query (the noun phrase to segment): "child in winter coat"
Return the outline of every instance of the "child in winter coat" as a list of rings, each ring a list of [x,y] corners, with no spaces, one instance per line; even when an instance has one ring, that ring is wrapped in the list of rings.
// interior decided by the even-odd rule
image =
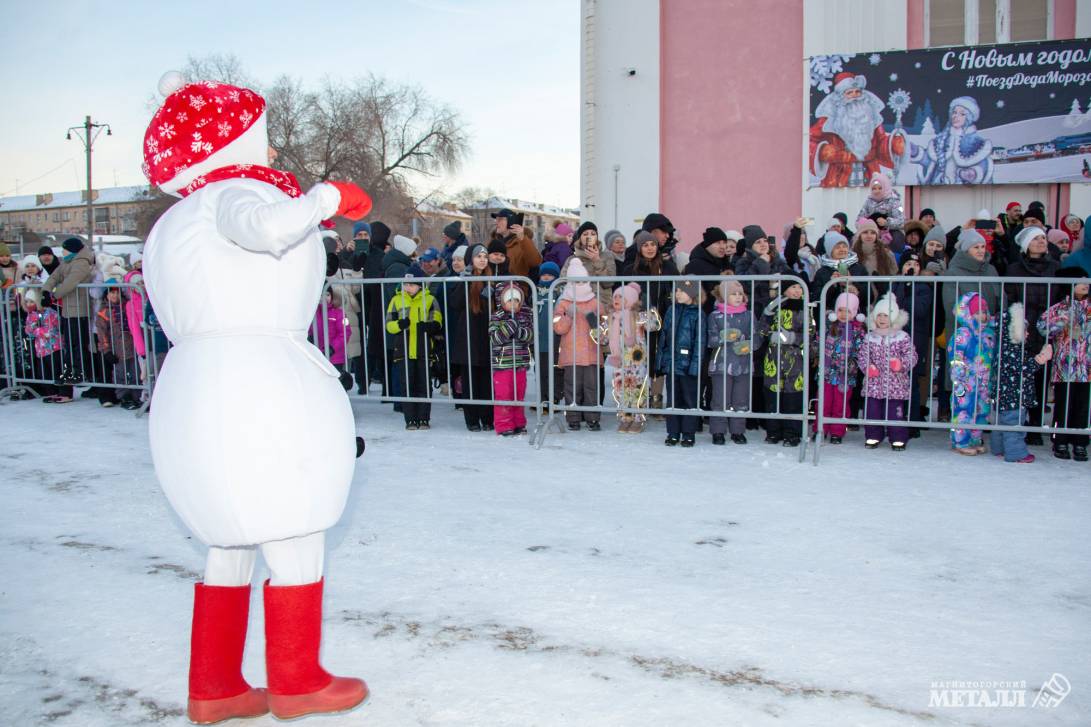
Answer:
[[[442,315],[431,293],[419,283],[405,281],[391,299],[387,309],[386,324],[388,355],[393,368],[392,374],[401,379],[408,397],[426,398],[430,395],[431,381],[429,366],[432,344],[431,338],[442,331]],[[430,404],[418,402],[402,402],[402,410],[407,430],[430,429]],[[425,277],[419,265],[415,263],[408,268],[406,277],[415,278]]]
[[[873,172],[869,186],[869,193],[859,213],[857,218],[870,218],[877,213],[886,218],[888,230],[900,230],[905,224],[902,201],[899,193],[894,189],[892,179],[882,172]]]
[[[953,334],[948,340],[948,359],[952,386],[951,401],[952,419],[956,428],[952,430],[952,445],[957,453],[969,456],[985,453],[981,430],[966,426],[987,423],[991,409],[989,387],[996,338],[995,323],[990,314],[985,298],[976,292],[970,292],[961,296],[955,309],[955,324]]]
[[[500,401],[522,401],[526,388],[526,375],[531,359],[530,345],[532,340],[535,322],[530,308],[524,305],[522,288],[518,284],[509,282],[499,285],[496,295],[498,306],[491,316],[489,332],[492,351],[493,385],[496,398]],[[505,437],[526,433],[526,420],[523,406],[496,404],[494,408],[494,424],[496,433]]]
[[[903,330],[908,321],[908,313],[899,309],[895,295],[888,293],[877,301],[868,318],[868,333],[858,355],[858,367],[864,375],[865,410],[867,419],[906,422],[910,397],[911,373],[918,360],[918,355],[909,335]],[[893,451],[904,451],[908,437],[908,428],[903,424],[886,426],[868,424],[865,428],[865,447],[874,450],[888,435]]]
[[[715,411],[747,412],[751,408],[753,350],[761,346],[761,338],[753,333],[753,319],[743,285],[737,281],[729,280],[719,284],[715,290],[718,301],[707,318],[708,338],[707,346],[711,350],[708,371],[712,389],[711,407]],[[746,419],[741,417],[710,417],[710,429],[714,445],[725,445],[725,433],[730,431],[732,441],[737,444],[746,444]]]
[[[998,338],[998,351],[995,355],[996,364],[992,372],[992,388],[996,392],[997,424],[1020,427],[1025,423],[1028,410],[1037,404],[1036,372],[1052,357],[1052,346],[1047,343],[1035,357],[1026,352],[1026,323],[1023,304],[1014,302],[1003,315]],[[1006,462],[1033,463],[1036,457],[1028,452],[1023,432],[991,431],[990,436],[990,447],[994,455],[1003,456]]]
[[[349,334],[349,323],[341,306],[341,296],[331,288],[327,288],[323,295],[323,303],[318,306],[311,328],[311,332],[314,345],[326,354],[330,362],[340,372],[345,372],[346,354],[346,344]]]
[[[686,280],[676,284],[673,303],[666,311],[658,343],[657,361],[658,373],[665,374],[665,392],[668,409],[698,410],[698,380],[701,368],[701,352],[708,339],[704,317],[700,311],[702,288],[698,282]],[[697,422],[697,416],[671,414],[666,417],[667,431],[666,446],[694,446]]]
[[[767,413],[802,414],[805,368],[804,351],[805,331],[809,330],[809,336],[814,337],[814,328],[802,287],[797,283],[792,283],[785,290],[783,295],[769,302],[763,310],[758,334],[769,341],[763,365],[765,406]],[[766,444],[782,443],[785,447],[799,446],[803,433],[801,422],[778,418],[767,420]]]
[[[135,286],[128,289],[129,296],[125,304],[125,312],[141,371],[141,380],[145,380],[146,372],[146,365],[145,361],[147,355],[144,337],[143,323],[144,299],[145,299],[142,274],[137,270],[130,270],[124,277],[124,281]]]
[[[135,348],[128,324],[121,289],[116,286],[116,279],[107,279],[105,296],[95,318],[98,351],[105,366],[107,383],[131,386],[138,382],[138,371]],[[100,387],[100,404],[104,407],[112,407],[120,399],[121,407],[131,410],[140,406],[136,390],[129,388],[119,389]]]
[[[600,304],[589,282],[572,281],[567,283],[554,310],[553,326],[555,334],[561,337],[557,362],[564,372],[564,394],[567,405],[597,406],[599,402],[599,367],[601,360],[600,347],[591,336],[594,330],[598,336]],[[569,430],[578,431],[582,421],[586,421],[588,430],[596,431],[600,430],[600,416],[598,412],[567,411],[566,416]],[[569,263],[568,276],[575,278],[587,277],[587,271],[579,257],[572,257]],[[603,316],[608,310],[601,310]]]
[[[1071,293],[1045,311],[1037,323],[1039,332],[1053,343],[1054,351],[1052,371],[1054,398],[1054,427],[1085,429],[1089,426],[1089,392],[1091,388],[1091,309],[1087,284],[1076,284],[1068,288]],[[1053,434],[1053,451],[1055,458],[1087,461],[1088,434]],[[1080,267],[1065,267],[1058,273],[1058,277],[1085,278],[1091,277],[1088,271]]]
[[[618,288],[613,295],[613,309],[610,315],[608,327],[608,348],[607,365],[613,368],[612,387],[614,400],[620,408],[645,409],[649,404],[650,383],[648,375],[647,336],[644,325],[640,322],[640,302],[642,291],[638,283],[629,283]],[[618,432],[639,434],[643,431],[646,420],[644,413],[619,412]]]
[[[554,262],[548,260],[539,267],[537,309],[536,314],[538,330],[538,344],[540,349],[537,353],[538,378],[540,401],[547,402],[550,395],[550,383],[552,379],[554,403],[560,403],[564,390],[564,372],[562,368],[551,365],[551,361],[557,361],[556,355],[559,349],[560,337],[553,338],[553,357],[550,356],[550,331],[552,320],[550,316],[551,307],[550,300],[552,283],[560,276],[560,267]],[[555,302],[558,290],[554,288],[553,294]]]
[[[848,414],[859,372],[859,356],[866,334],[863,323],[864,317],[859,314],[859,298],[854,292],[843,292],[835,300],[835,312],[830,312],[824,345],[825,364],[821,374],[823,393],[823,417],[845,418]],[[823,428],[831,444],[841,444],[847,428],[846,424],[826,423]]]
[[[42,291],[36,287],[24,291],[22,295],[23,306],[26,316],[24,331],[33,341],[33,350],[38,362],[32,372],[34,377],[52,381],[59,376],[61,369],[61,354],[62,340],[60,318],[55,308],[41,308]],[[37,387],[49,403],[66,403],[72,401],[71,397],[61,395],[61,389],[51,384],[44,384]]]

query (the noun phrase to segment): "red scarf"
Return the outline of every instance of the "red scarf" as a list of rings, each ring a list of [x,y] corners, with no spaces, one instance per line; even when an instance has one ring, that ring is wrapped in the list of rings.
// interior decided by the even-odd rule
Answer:
[[[208,184],[226,179],[243,178],[253,179],[273,185],[289,196],[295,198],[302,195],[302,190],[296,178],[291,173],[259,165],[243,164],[221,167],[199,176],[186,186],[178,191],[183,198]]]

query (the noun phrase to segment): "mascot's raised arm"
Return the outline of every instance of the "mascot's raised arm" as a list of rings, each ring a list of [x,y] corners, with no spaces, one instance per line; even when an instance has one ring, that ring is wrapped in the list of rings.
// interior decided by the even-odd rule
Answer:
[[[369,691],[361,679],[330,676],[319,663],[322,622],[324,532],[340,518],[352,482],[355,454],[353,414],[336,370],[305,337],[322,291],[326,259],[317,224],[334,214],[358,220],[370,211],[372,201],[362,189],[345,182],[318,183],[304,194],[293,175],[268,167],[274,156],[267,141],[265,100],[252,90],[215,82],[184,83],[179,73],[168,73],[159,83],[164,100],[144,136],[145,173],[153,185],[182,199],[165,212],[146,239],[143,269],[148,295],[165,332],[173,344],[155,387],[149,421],[151,452],[158,480],[181,521],[209,548],[204,581],[195,585],[191,641],[188,716],[196,724],[271,713],[282,719],[350,709],[364,701]],[[252,688],[241,675],[241,664],[248,623],[251,579],[259,546],[272,575],[263,588],[268,689]],[[247,289],[245,305],[239,306],[240,285]]]

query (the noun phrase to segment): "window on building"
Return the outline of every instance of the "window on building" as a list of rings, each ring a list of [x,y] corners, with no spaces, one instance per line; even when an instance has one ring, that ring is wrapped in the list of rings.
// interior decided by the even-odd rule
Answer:
[[[1048,0],[1018,0],[1018,2],[1011,2],[1010,33],[1010,40],[1014,42],[1046,39],[1048,32]]]
[[[109,223],[109,208],[103,208],[99,207],[94,209],[94,217],[95,223]]]
[[[66,211],[63,214],[63,221],[67,222],[70,221],[70,212]]]
[[[927,47],[1043,40],[1049,38],[1049,0],[947,0],[926,0]],[[974,26],[967,27],[967,17],[976,19]],[[1006,11],[1008,18],[1001,17]]]

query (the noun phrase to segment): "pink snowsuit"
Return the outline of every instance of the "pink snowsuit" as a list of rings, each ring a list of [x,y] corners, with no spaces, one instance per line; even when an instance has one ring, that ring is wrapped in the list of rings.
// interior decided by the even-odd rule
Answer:
[[[141,358],[146,356],[144,331],[143,327],[144,295],[141,288],[134,287],[129,290],[129,297],[124,304],[125,315],[136,353]],[[127,273],[124,278],[124,282],[131,283],[135,277],[141,277],[141,272],[134,270]]]

